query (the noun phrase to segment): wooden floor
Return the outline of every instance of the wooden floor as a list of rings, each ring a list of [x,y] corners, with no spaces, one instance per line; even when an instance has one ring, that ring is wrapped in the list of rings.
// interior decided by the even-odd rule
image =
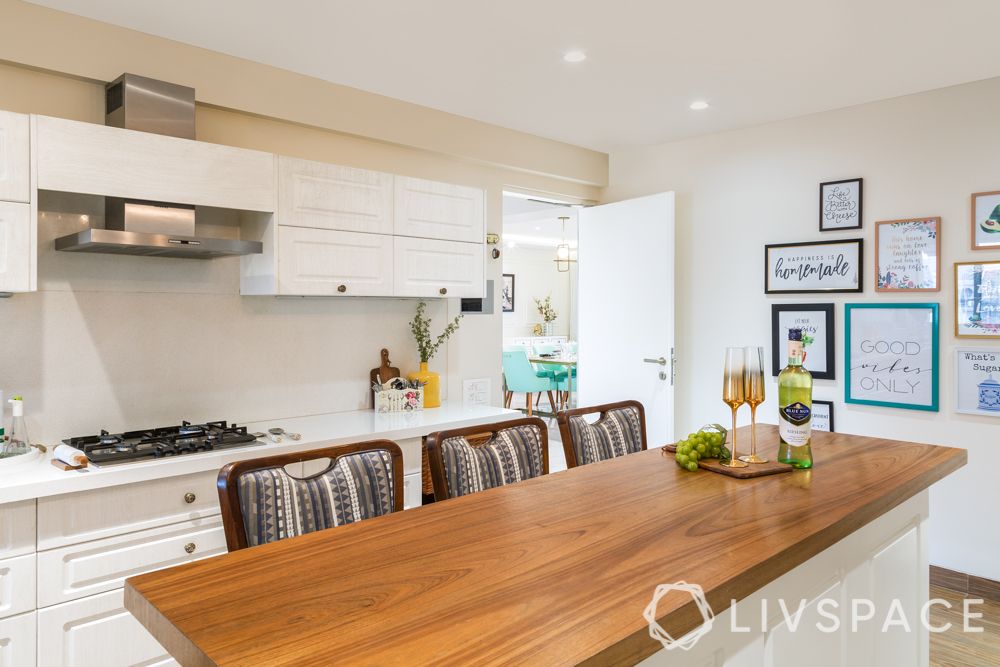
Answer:
[[[931,607],[931,624],[937,627],[951,622],[951,629],[943,633],[931,633],[930,646],[930,667],[981,667],[1000,666],[1000,602],[987,600],[981,605],[973,606],[970,611],[983,613],[982,619],[973,619],[969,624],[974,627],[980,626],[984,628],[984,632],[975,634],[963,632],[962,610],[962,600],[965,594],[938,586],[931,586],[931,598],[940,598],[948,601],[952,606],[951,610],[939,605]]]

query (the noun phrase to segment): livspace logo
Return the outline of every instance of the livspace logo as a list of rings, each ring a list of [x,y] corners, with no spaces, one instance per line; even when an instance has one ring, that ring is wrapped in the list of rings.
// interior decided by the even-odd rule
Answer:
[[[701,586],[680,581],[673,584],[661,584],[655,589],[651,600],[642,613],[648,625],[650,636],[660,642],[666,650],[680,648],[686,651],[694,647],[701,638],[712,630],[716,616],[707,601]],[[949,610],[954,607],[949,601],[939,598],[929,600],[921,606],[915,619],[908,618],[906,608],[900,599],[893,599],[885,610],[880,610],[872,600],[860,598],[850,600],[847,608],[841,610],[841,601],[833,598],[822,598],[815,601],[815,612],[822,619],[816,621],[813,627],[820,632],[835,633],[848,630],[856,634],[873,622],[879,624],[877,629],[885,634],[895,629],[912,633],[914,623],[921,623],[930,633],[944,633],[954,628],[951,622],[935,626],[930,619],[931,609],[936,606]],[[674,639],[657,621],[657,607],[660,600],[673,591],[689,594],[702,614],[704,623],[679,639]],[[780,611],[778,619],[791,633],[803,628],[802,619],[811,602],[803,598],[791,606],[785,599],[778,599],[776,603]],[[962,633],[983,633],[983,627],[970,625],[972,620],[982,618],[983,614],[972,609],[983,604],[983,600],[964,598],[962,602]],[[749,625],[740,625],[739,614],[748,612],[746,606],[738,607],[736,600],[731,600],[729,611],[730,633],[749,633],[755,630]],[[760,601],[760,633],[769,632],[768,619],[773,617],[769,612],[770,601],[764,597]]]

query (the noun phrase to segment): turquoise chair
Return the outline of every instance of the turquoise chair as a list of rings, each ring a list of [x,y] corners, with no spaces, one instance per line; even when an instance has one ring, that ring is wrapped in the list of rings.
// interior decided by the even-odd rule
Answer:
[[[532,416],[534,404],[533,397],[536,393],[540,397],[541,392],[547,392],[553,411],[555,410],[555,401],[552,392],[553,388],[552,381],[549,377],[539,377],[529,361],[526,352],[522,350],[514,350],[502,352],[502,361],[506,390],[504,405],[509,408],[515,393],[526,393],[527,415]]]

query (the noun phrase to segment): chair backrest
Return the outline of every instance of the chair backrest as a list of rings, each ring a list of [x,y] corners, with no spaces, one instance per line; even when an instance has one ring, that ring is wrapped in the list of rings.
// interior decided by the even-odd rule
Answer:
[[[557,344],[545,343],[535,343],[533,346],[533,350],[535,354],[540,355],[551,355],[556,353],[558,348]]]
[[[438,432],[428,435],[426,443],[435,499],[440,501],[548,474],[548,435],[544,422],[537,418],[525,418],[490,424]],[[470,441],[474,435],[479,442]]]
[[[228,549],[232,551],[403,510],[402,452],[397,444],[386,439],[265,457],[229,463],[220,470],[217,483]],[[328,458],[331,464],[318,473],[302,478],[293,477],[284,468],[289,464]]]
[[[620,402],[559,412],[557,418],[568,468],[626,455],[648,449],[643,405],[637,401],[628,400]],[[593,423],[588,423],[584,415],[599,414],[599,419]]]
[[[539,381],[534,368],[529,361],[526,352],[519,350],[502,352],[502,364],[505,381],[509,391],[545,391],[549,386],[538,387]]]
[[[572,356],[576,356],[578,352],[579,345],[577,341],[568,341],[563,344],[563,350],[566,355]]]

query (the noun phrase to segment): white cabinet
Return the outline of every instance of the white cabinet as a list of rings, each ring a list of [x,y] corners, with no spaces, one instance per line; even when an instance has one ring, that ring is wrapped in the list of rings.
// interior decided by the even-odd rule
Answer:
[[[28,667],[36,664],[36,615],[34,611],[0,620],[0,667]]]
[[[35,254],[32,250],[31,221],[30,205],[23,203],[0,202],[0,292],[24,292],[33,290],[33,276],[35,269]]]
[[[396,236],[395,241],[395,295],[407,297],[482,297],[484,293],[485,278],[484,273],[485,265],[484,244],[454,242]]]
[[[485,222],[484,193],[481,189],[408,177],[396,176],[395,181],[395,220],[394,231],[395,235],[477,243],[484,243]]]
[[[281,156],[278,160],[278,224],[332,230],[391,234],[393,229],[393,176],[390,174]]]
[[[38,580],[38,606],[43,607],[123,587],[125,578],[139,574],[225,553],[227,549],[221,517],[215,516],[208,519],[191,521],[116,536],[38,553],[38,567],[46,575]]]
[[[422,490],[422,474],[418,472],[411,474],[405,475],[403,479],[404,488],[403,493],[404,509],[409,509],[421,506],[423,501]]]
[[[0,556],[9,557],[32,553],[35,551],[36,533],[36,501],[33,499],[0,505]]]
[[[253,211],[273,212],[275,208],[275,158],[274,154],[192,140],[37,115],[35,141],[37,184],[39,189],[170,202]]]
[[[388,235],[347,232],[279,226],[278,231],[278,293],[290,295],[355,296],[390,296],[393,288],[393,237]]]
[[[21,202],[26,203],[30,201],[29,150],[29,119],[27,115],[4,111],[0,111],[0,201]]]
[[[36,554],[28,554],[22,556],[0,560],[0,618],[34,610],[36,606],[36,592],[35,588],[36,568]]]
[[[42,609],[37,612],[38,665],[46,667],[126,667],[136,665],[147,667],[177,664],[123,605],[123,589],[113,591]]]

